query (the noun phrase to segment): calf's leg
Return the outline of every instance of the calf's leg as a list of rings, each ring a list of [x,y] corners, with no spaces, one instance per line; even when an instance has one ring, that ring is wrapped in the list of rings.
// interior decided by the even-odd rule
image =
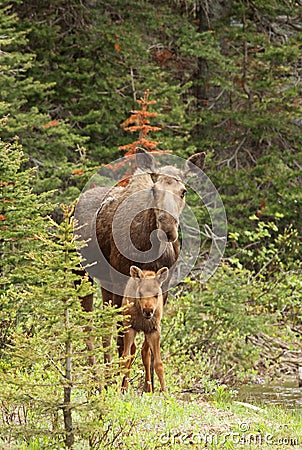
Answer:
[[[154,357],[154,368],[157,375],[159,379],[162,391],[165,391],[164,369],[164,367],[161,359],[160,350],[160,331],[156,331],[146,336],[148,341],[148,343]]]
[[[146,334],[145,336],[145,340],[142,349],[141,353],[144,366],[145,370],[145,384],[144,388],[145,392],[152,392],[152,385],[150,368],[151,366],[151,352],[147,339]]]
[[[124,368],[127,369],[122,383],[122,390],[127,390],[128,386],[128,382],[130,377],[130,370],[132,361],[135,351],[136,348],[134,342],[136,334],[136,331],[132,328],[130,328],[125,332],[124,337],[124,348],[123,352],[122,357],[125,361],[124,362]]]

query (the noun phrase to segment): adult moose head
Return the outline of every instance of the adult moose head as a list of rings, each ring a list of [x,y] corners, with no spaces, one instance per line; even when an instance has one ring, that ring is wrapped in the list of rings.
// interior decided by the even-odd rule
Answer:
[[[166,302],[170,278],[179,255],[178,227],[181,213],[185,205],[186,180],[203,168],[206,153],[197,153],[186,160],[180,169],[170,165],[157,168],[153,155],[138,148],[136,158],[138,168],[127,187],[99,187],[87,190],[80,198],[76,210],[76,216],[81,226],[78,237],[88,243],[81,251],[84,260],[83,264],[91,276],[100,280],[104,303],[112,302],[114,305],[121,306],[124,290],[129,278],[130,268],[133,264],[143,270],[156,271],[165,266],[169,268],[169,276],[162,287],[164,300]],[[82,301],[83,308],[87,311],[92,311],[92,296],[87,296]],[[120,354],[122,353],[122,340],[119,344]]]

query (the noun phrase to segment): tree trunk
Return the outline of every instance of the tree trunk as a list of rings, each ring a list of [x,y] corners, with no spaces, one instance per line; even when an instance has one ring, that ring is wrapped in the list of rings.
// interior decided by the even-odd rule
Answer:
[[[196,18],[198,25],[198,32],[202,33],[210,30],[215,22],[225,19],[230,14],[232,6],[232,0],[199,0],[199,1],[196,7]],[[208,93],[207,82],[209,75],[209,70],[207,60],[203,57],[199,57],[197,60],[197,67],[193,77],[194,77],[194,92],[196,100],[196,105],[198,109],[207,105],[209,96]]]
[[[63,414],[64,418],[65,436],[65,444],[68,449],[72,449],[73,448],[74,440],[73,423],[72,418],[72,413],[70,405],[71,399],[71,386],[66,386],[68,387],[64,387],[64,401]]]
[[[68,338],[65,344],[65,375],[66,381],[68,385],[64,387],[64,401],[63,412],[65,432],[65,444],[68,449],[72,449],[74,442],[74,436],[72,416],[71,402],[72,382],[72,362],[71,358],[72,352],[72,344],[70,338]],[[65,318],[65,330],[67,331],[69,327],[69,311],[67,307],[64,312]]]

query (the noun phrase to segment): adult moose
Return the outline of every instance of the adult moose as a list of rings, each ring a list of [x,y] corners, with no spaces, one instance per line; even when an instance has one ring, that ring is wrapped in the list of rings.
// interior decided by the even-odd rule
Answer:
[[[137,149],[136,158],[138,169],[126,187],[99,187],[87,190],[80,198],[76,210],[76,216],[81,226],[80,231],[80,239],[87,241],[87,246],[81,250],[84,260],[83,264],[87,269],[90,275],[100,280],[103,300],[105,304],[110,302],[121,307],[124,290],[129,278],[130,268],[133,264],[143,270],[151,270],[156,272],[164,266],[170,269],[168,278],[162,287],[164,303],[167,301],[169,282],[179,255],[180,248],[178,236],[179,219],[185,204],[185,183],[188,178],[196,174],[204,167],[205,153],[198,153],[188,158],[181,169],[171,166],[165,166],[158,169],[152,154],[146,152],[142,149]],[[82,299],[82,306],[85,311],[93,311],[93,300],[91,295]],[[123,340],[122,335],[118,341],[119,353],[122,354]],[[87,347],[92,351],[93,345],[91,340]]]

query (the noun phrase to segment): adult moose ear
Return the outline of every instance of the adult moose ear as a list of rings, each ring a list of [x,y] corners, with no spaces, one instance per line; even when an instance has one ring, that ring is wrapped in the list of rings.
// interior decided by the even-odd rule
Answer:
[[[198,175],[199,171],[203,169],[206,155],[205,151],[200,153],[197,153],[193,155],[187,159],[184,165],[183,172],[182,170],[183,178],[185,179],[189,178],[189,177]]]
[[[164,267],[160,269],[156,272],[156,277],[157,277],[161,285],[162,284],[163,284],[165,280],[166,280],[168,276],[169,270],[167,267]]]
[[[133,265],[133,266],[130,267],[130,275],[132,278],[139,279],[143,278],[143,271],[139,268],[138,267]]]
[[[141,147],[137,147],[135,151],[136,153],[136,160],[138,168],[143,172],[153,173],[155,170],[155,165],[153,156],[148,152],[142,148]]]

